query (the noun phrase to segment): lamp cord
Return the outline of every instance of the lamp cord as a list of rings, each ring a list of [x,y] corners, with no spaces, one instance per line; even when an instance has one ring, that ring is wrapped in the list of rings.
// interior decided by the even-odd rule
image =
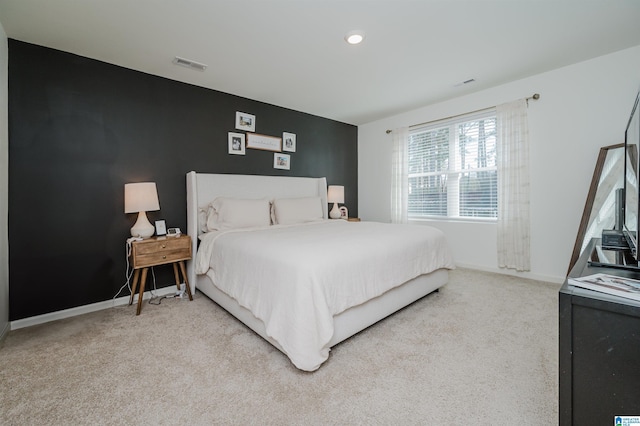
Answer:
[[[130,284],[130,280],[133,274],[134,270],[130,268],[130,264],[129,259],[131,251],[131,242],[127,240],[125,247],[126,259],[125,282],[114,296],[112,300],[115,302],[115,300],[124,289],[126,286],[131,294],[132,291]]]
[[[120,288],[116,294],[112,298],[115,307],[115,299],[121,294],[125,287],[129,290],[131,295],[132,291],[130,283],[134,270],[131,266],[129,260],[131,252],[131,241],[127,241],[125,247],[126,257],[126,261],[125,282]],[[153,292],[156,291],[157,293],[157,288],[155,272],[153,267],[150,267],[153,281],[153,290],[149,289],[151,296],[148,302],[150,304],[155,304],[160,305],[162,298],[171,298],[175,296],[165,296],[159,299],[158,303],[152,303],[153,299],[158,299],[158,296]]]

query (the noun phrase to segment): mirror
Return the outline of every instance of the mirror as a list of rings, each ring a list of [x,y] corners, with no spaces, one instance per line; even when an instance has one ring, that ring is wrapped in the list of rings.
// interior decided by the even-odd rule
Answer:
[[[598,157],[579,228],[567,273],[569,273],[592,238],[600,238],[603,229],[613,229],[615,224],[615,217],[616,203],[615,190],[624,187],[624,144],[617,144],[601,148]]]

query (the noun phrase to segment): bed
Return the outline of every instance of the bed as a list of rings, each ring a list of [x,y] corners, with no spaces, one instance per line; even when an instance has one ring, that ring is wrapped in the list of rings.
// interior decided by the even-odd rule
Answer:
[[[336,220],[328,220],[327,183],[325,178],[189,173],[187,177],[187,233],[192,236],[194,258],[186,267],[191,286],[207,296],[285,354],[299,370],[315,371],[328,359],[330,348],[389,315],[445,285],[454,263],[442,232],[431,227]]]

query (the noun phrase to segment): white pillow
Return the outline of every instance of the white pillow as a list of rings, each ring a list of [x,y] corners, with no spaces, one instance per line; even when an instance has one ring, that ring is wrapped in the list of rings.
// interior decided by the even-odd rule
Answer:
[[[280,224],[292,224],[323,220],[323,211],[320,197],[304,197],[302,198],[292,198],[274,199],[273,204],[275,215],[275,223]]]
[[[198,209],[198,233],[205,233],[209,231],[208,227],[207,226],[208,216],[211,209],[211,208],[210,204],[205,207],[206,208],[200,207]]]
[[[206,223],[208,231],[223,230],[237,228],[256,227],[269,226],[271,223],[270,210],[270,204],[268,199],[241,199],[225,197],[217,197],[210,205]]]

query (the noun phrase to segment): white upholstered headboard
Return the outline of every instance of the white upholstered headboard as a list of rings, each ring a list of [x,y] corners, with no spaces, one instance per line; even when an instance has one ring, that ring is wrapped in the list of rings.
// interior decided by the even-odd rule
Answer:
[[[321,196],[322,202],[324,219],[328,218],[327,187],[326,177],[316,178],[277,176],[243,175],[225,174],[203,174],[192,171],[186,174],[187,198],[187,233],[192,239],[192,252],[195,257],[199,233],[198,218],[198,210],[220,196],[251,199],[266,198],[270,199]],[[196,288],[196,281],[194,262],[190,260],[187,265],[188,277],[192,291]]]

